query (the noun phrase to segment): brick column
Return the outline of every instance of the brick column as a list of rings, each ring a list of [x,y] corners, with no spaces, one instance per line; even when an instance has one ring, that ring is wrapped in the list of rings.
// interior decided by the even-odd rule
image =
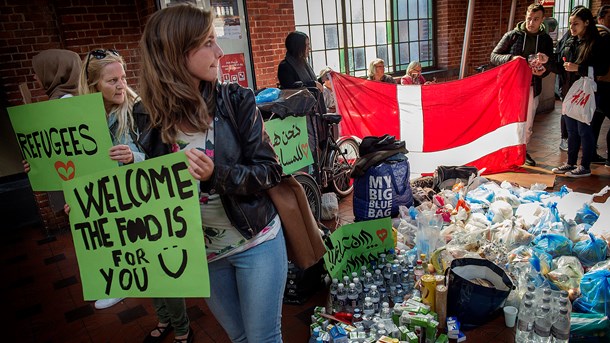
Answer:
[[[69,227],[68,217],[63,210],[58,211],[54,212],[50,205],[48,193],[46,192],[36,192],[35,190],[34,194],[35,200],[40,214],[43,221],[43,225],[49,234],[50,231],[57,230]]]

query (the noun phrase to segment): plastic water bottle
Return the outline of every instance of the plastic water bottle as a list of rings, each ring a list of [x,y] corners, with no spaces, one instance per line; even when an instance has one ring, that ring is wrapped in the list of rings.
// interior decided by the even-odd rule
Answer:
[[[358,291],[358,301],[361,305],[364,299],[363,290],[364,292],[364,287],[362,287],[362,282],[360,282],[360,278],[359,277],[355,277],[354,280],[354,284],[356,287],[356,291]]]
[[[425,273],[424,268],[423,270],[422,260],[417,260],[417,264],[414,270],[414,281],[417,283]]]
[[[522,307],[519,311],[518,316],[517,326],[515,339],[515,343],[526,343],[530,342],[533,326],[535,309],[531,300],[525,300]]]
[[[534,325],[533,336],[532,343],[550,343],[551,339],[551,328],[550,307],[548,304],[544,304],[537,310]]]
[[[378,288],[384,285],[384,279],[382,273],[380,269],[376,269],[375,272],[374,276],[373,274],[374,286],[375,284]]]
[[[363,315],[367,316],[369,320],[373,318],[371,317],[375,314],[375,310],[374,305],[371,298],[370,297],[366,297],[364,301],[363,308]]]
[[[383,302],[382,305],[382,307],[380,311],[380,317],[383,319],[391,319],[392,315],[392,313],[388,303],[387,302]]]
[[[559,314],[556,320],[553,324],[551,328],[551,334],[553,338],[553,343],[566,343],[569,341],[570,331],[570,315],[566,307],[560,307]]]
[[[386,256],[388,256],[384,253],[381,253],[379,256],[379,264],[377,264],[381,267],[385,266],[385,265],[387,262]]]
[[[399,281],[403,289],[403,290],[407,291],[409,289],[411,280],[409,278],[410,276],[408,268],[403,268],[400,277],[400,281]]]
[[[379,311],[380,293],[377,289],[377,287],[376,285],[372,285],[369,294],[369,296],[374,306],[375,313]]]
[[[337,294],[337,298],[338,312],[346,311],[345,310],[347,303],[347,291],[345,288],[343,283],[339,283],[338,285]]]
[[[354,309],[358,307],[359,307],[360,303],[359,302],[359,294],[354,283],[349,283],[349,288],[347,292],[348,310],[348,311],[353,313]]]
[[[394,304],[399,304],[403,302],[405,294],[402,285],[400,285],[400,284],[396,286],[394,295],[393,296],[393,300]]]
[[[365,288],[369,288],[369,290],[371,286],[374,285],[374,280],[371,273],[369,272],[367,272],[363,281],[363,287]]]
[[[333,278],[329,290],[330,301],[332,312],[333,313],[339,312],[337,310],[337,298],[338,280],[337,278]]]
[[[363,281],[367,273],[367,269],[366,265],[364,265],[361,267],[361,271],[360,276]]]
[[[388,302],[389,304],[390,300],[389,295],[388,296],[387,290],[385,287],[382,287],[378,288],[380,295],[380,304],[384,302]]]
[[[385,284],[387,285],[389,284],[392,273],[392,268],[390,263],[386,263],[384,267],[382,272],[383,274]]]

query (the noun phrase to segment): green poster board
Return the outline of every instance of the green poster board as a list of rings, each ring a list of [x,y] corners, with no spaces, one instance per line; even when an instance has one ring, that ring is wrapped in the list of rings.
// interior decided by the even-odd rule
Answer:
[[[359,272],[362,265],[368,265],[371,260],[377,260],[379,254],[384,253],[391,249],[395,246],[392,233],[392,225],[391,218],[384,218],[344,225],[332,233],[327,241],[327,251],[324,257],[326,267],[331,277],[341,279],[343,275],[349,275],[353,272]]]
[[[285,174],[290,174],[300,169],[313,163],[313,157],[308,142],[308,133],[306,119],[305,117],[300,117],[288,116],[284,119],[275,119],[265,122],[265,128],[270,137],[271,141],[278,156],[281,165]]]
[[[70,207],[70,222],[83,288],[84,300],[94,300],[104,298],[135,297],[209,297],[209,280],[199,201],[197,182],[187,170],[188,164],[185,154],[181,152],[80,177],[64,183],[64,196]]]
[[[112,146],[101,93],[92,94],[30,104],[8,108],[9,116],[24,158],[30,165],[29,179],[34,191],[52,191],[61,190],[63,182],[80,176],[117,166],[117,162],[110,159],[109,150]]]

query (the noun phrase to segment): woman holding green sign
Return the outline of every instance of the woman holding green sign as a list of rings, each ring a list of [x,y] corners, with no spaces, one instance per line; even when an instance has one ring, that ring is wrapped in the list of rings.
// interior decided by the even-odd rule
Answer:
[[[148,20],[140,43],[142,56],[141,89],[142,100],[154,128],[150,133],[141,135],[141,143],[149,157],[184,150],[189,162],[189,171],[200,183],[200,202],[210,280],[210,298],[206,299],[208,306],[233,342],[281,342],[281,320],[282,300],[287,274],[287,258],[282,226],[274,206],[265,191],[280,182],[282,171],[256,106],[253,92],[236,84],[227,85],[229,92],[228,98],[221,97],[218,79],[219,61],[223,53],[217,42],[213,24],[214,15],[209,11],[187,5],[176,5],[156,12]],[[235,116],[231,119],[227,106],[234,107]]]
[[[137,94],[127,85],[124,60],[116,50],[110,49],[98,49],[88,53],[84,61],[80,79],[79,90],[80,94],[86,94],[98,92],[102,94],[103,101],[114,146],[110,150],[110,158],[124,164],[143,161],[146,156],[136,144],[140,132],[134,123],[133,112],[134,105],[139,101]],[[184,298],[161,298],[152,301],[160,321],[159,325],[146,336],[145,342],[159,342],[175,328],[175,341],[192,341],[193,334],[189,327],[189,322]],[[111,306],[123,299],[113,298],[96,301],[96,308],[103,308]]]

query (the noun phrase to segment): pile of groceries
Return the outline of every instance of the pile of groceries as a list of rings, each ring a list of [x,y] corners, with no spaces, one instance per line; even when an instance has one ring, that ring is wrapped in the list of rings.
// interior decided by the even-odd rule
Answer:
[[[329,302],[324,306],[316,307],[311,317],[310,342],[346,342],[355,343],[394,342],[427,343],[467,341],[467,331],[504,316],[505,325],[515,331],[515,342],[610,342],[610,262],[607,258],[610,227],[600,227],[600,223],[608,223],[610,214],[599,210],[610,203],[610,198],[605,204],[592,201],[593,195],[575,208],[573,199],[581,199],[564,186],[559,192],[547,192],[545,185],[534,184],[528,189],[507,182],[495,183],[478,176],[474,183],[472,177],[466,184],[459,179],[447,188],[436,190],[422,182],[413,187],[414,205],[409,208],[400,208],[400,218],[392,218],[395,247],[329,281]]]

